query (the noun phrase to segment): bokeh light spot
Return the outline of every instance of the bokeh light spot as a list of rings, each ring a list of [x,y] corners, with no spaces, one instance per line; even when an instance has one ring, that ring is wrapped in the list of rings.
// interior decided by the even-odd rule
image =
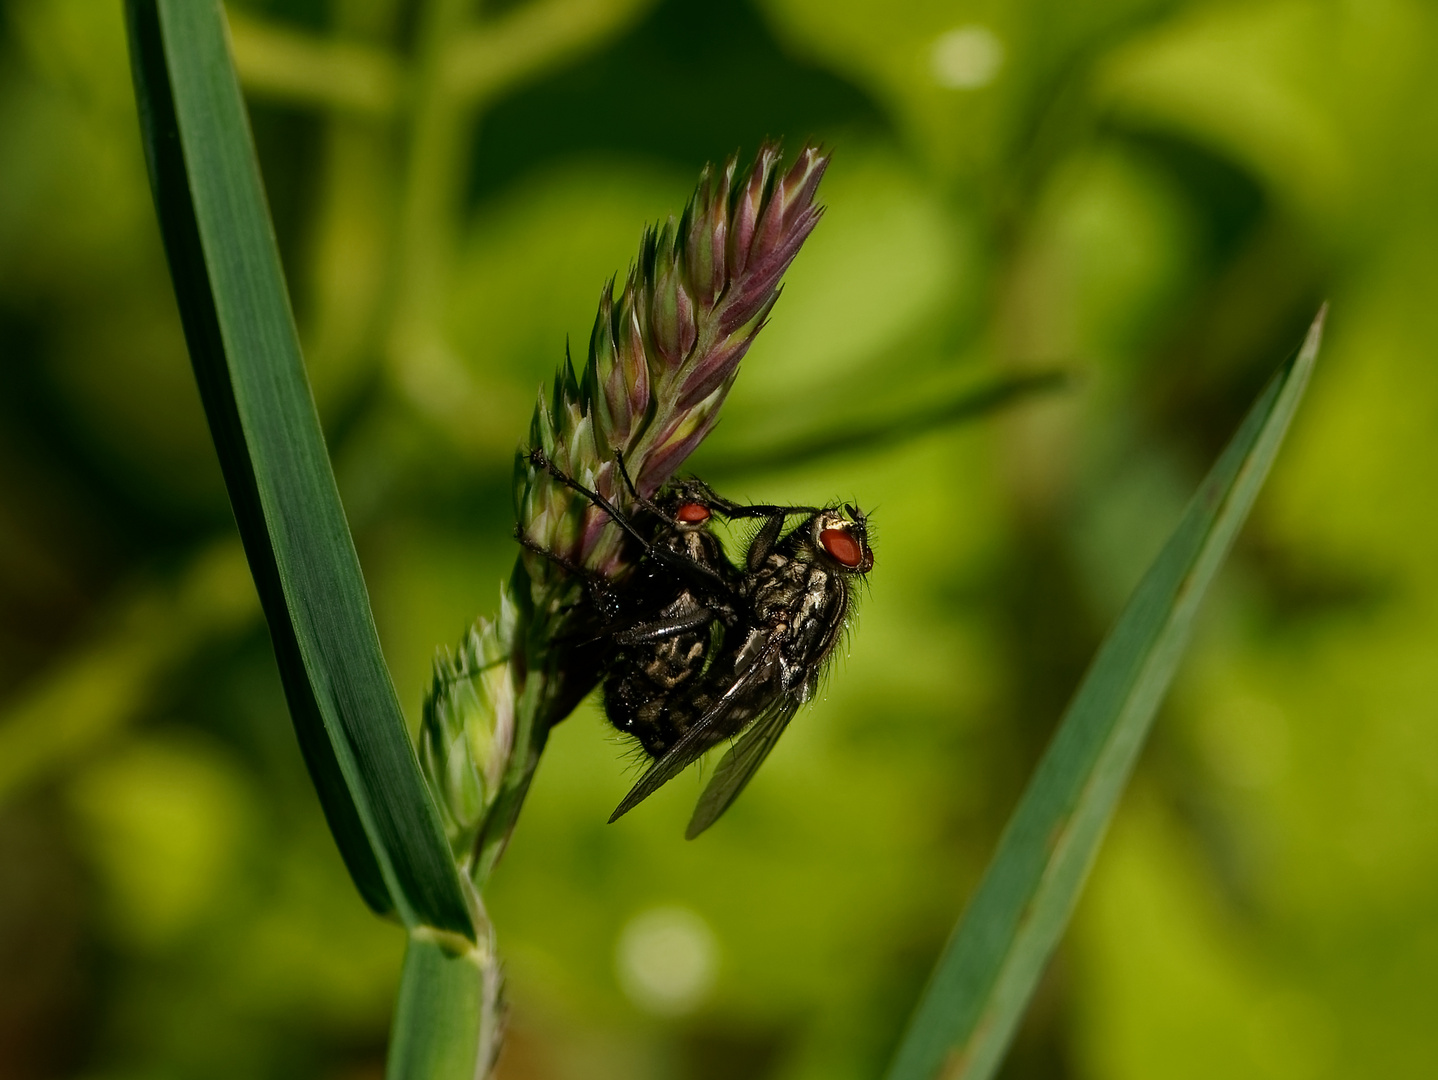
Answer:
[[[1005,56],[1004,46],[997,36],[986,27],[974,24],[952,29],[936,37],[930,51],[930,68],[935,81],[947,88],[968,90],[981,88],[993,82],[1002,67]]]
[[[689,1012],[702,1002],[713,985],[717,969],[718,949],[714,934],[703,918],[690,909],[679,907],[656,907],[643,912],[633,918],[621,932],[616,951],[617,978],[625,992],[638,1007],[659,1015],[676,1016]]]

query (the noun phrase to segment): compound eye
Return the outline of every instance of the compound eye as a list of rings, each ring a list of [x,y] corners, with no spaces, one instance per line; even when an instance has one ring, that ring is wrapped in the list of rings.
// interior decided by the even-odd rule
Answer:
[[[677,521],[692,524],[698,524],[708,521],[712,515],[707,506],[697,502],[688,502],[680,505],[674,514]]]
[[[861,545],[847,529],[824,529],[818,539],[828,554],[843,566],[853,569],[859,567],[863,561],[864,555]]]

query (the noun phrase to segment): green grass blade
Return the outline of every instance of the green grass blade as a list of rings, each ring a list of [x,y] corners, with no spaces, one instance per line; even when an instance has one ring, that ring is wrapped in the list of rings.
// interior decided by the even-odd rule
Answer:
[[[498,1052],[502,1011],[499,1000],[501,978],[491,942],[486,936],[483,945],[456,952],[448,950],[443,943],[417,935],[411,937],[405,956],[387,1061],[386,1080],[470,1080],[488,1075]]]
[[[889,1080],[975,1080],[993,1075],[1041,974],[1066,925],[1109,820],[1186,643],[1198,606],[1260,489],[1306,385],[1321,339],[1324,312],[1319,312],[1300,351],[1266,388],[1190,503],[1181,522],[1138,587],[1095,658],[1009,822],[984,877],[937,964],[888,1073]]]
[[[395,910],[404,922],[473,936],[473,922],[434,806],[423,783],[378,642],[366,590],[341,505],[302,361],[243,102],[228,51],[223,12],[218,0],[128,0],[127,9],[133,72],[154,196],[189,349],[244,546],[267,619],[299,740],[340,850],[365,900],[378,911]]]

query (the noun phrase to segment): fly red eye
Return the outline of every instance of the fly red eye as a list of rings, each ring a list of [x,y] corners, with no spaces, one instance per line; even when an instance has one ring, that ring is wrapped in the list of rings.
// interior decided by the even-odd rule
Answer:
[[[825,529],[820,534],[819,540],[827,553],[843,566],[851,568],[858,568],[863,560],[864,556],[862,547],[849,531],[842,529]]]
[[[705,522],[711,518],[711,511],[701,503],[689,502],[680,505],[675,514],[677,521],[693,524]]]

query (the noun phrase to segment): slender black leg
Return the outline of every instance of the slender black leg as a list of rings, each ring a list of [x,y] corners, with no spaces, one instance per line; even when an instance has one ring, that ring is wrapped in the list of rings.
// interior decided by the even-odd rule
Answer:
[[[784,517],[800,514],[812,515],[820,512],[822,508],[810,506],[783,506],[758,504],[754,505],[735,504],[721,498],[715,504],[715,508],[724,516],[730,518],[770,517],[777,516]]]
[[[715,618],[715,613],[706,608],[701,607],[684,615],[675,617],[636,624],[613,634],[614,639],[621,644],[634,644],[660,640],[707,627]]]
[[[514,537],[520,545],[528,550],[544,557],[569,573],[587,579],[596,578],[600,576],[576,563],[572,560],[531,540],[517,524],[514,530]]]
[[[626,515],[601,495],[585,487],[553,464],[539,447],[530,450],[530,459],[533,464],[544,469],[559,482],[584,496],[601,509],[629,535],[639,543],[647,555],[679,571],[702,579],[711,586],[725,587],[727,583],[717,572],[679,552],[655,545],[641,534]],[[669,520],[661,514],[662,519]]]
[[[517,525],[514,534],[517,541],[524,548],[542,556],[572,575],[579,578],[583,584],[591,606],[604,618],[612,619],[618,616],[617,602],[612,585],[605,576],[576,563],[572,560],[529,539]]]
[[[649,541],[637,530],[627,516],[600,494],[586,487],[552,463],[541,448],[533,448],[530,453],[530,459],[533,464],[544,469],[553,477],[561,483],[584,496],[601,509],[617,524],[648,551],[651,546]]]
[[[639,493],[627,470],[622,451],[615,450],[615,458],[618,470],[627,488],[637,503],[672,527],[676,525],[675,521],[650,500]]]
[[[702,501],[726,518],[768,517],[778,515],[786,516],[800,514],[811,514],[820,512],[821,508],[810,506],[782,506],[761,504],[749,505],[736,503],[719,495],[703,481],[694,478],[687,482],[697,487],[702,494]]]
[[[702,495],[701,502],[728,518],[767,517],[777,515],[809,514],[818,513],[821,508],[810,506],[747,505],[735,503],[719,495],[708,485],[695,477],[686,482],[698,488]],[[635,501],[670,525],[675,525],[674,521],[651,501],[639,493],[629,474],[621,451],[616,451],[616,459],[621,476]]]

